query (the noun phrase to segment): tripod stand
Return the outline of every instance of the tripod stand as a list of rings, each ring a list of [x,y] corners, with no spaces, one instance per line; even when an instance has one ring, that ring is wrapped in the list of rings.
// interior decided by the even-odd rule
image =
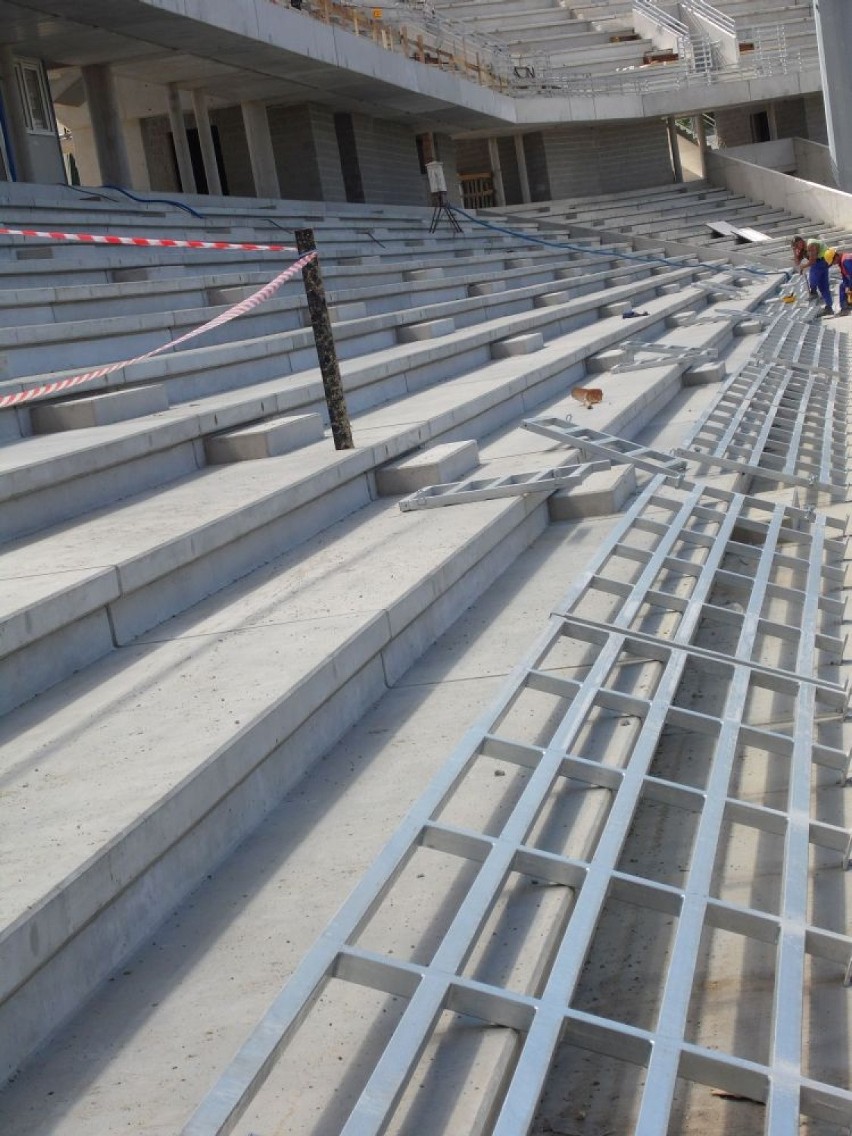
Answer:
[[[448,204],[446,191],[439,191],[433,194],[433,200],[434,208],[429,231],[431,233],[435,232],[442,217],[445,217],[455,232],[462,233],[462,228],[452,210]]]

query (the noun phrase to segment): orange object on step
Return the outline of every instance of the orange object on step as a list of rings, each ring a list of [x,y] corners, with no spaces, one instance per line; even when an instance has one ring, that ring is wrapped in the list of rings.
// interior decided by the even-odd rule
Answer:
[[[583,404],[587,408],[591,408],[602,401],[603,397],[603,393],[601,389],[595,388],[590,388],[576,387],[571,390],[572,397]]]

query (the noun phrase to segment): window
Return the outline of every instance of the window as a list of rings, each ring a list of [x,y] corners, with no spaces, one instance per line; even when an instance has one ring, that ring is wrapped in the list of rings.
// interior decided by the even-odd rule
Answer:
[[[14,64],[27,128],[32,133],[54,133],[52,107],[46,80],[42,66],[39,62],[20,60]]]

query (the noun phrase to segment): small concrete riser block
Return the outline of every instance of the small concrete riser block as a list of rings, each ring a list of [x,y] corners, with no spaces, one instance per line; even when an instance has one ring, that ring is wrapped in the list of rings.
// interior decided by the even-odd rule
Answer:
[[[442,484],[458,480],[478,466],[478,443],[473,440],[463,440],[438,445],[406,458],[390,463],[376,471],[376,487],[380,496],[404,495],[431,485]]]
[[[742,337],[757,334],[761,331],[762,327],[761,322],[755,319],[747,319],[741,321],[734,325],[732,332],[734,337]]]
[[[599,314],[600,318],[606,318],[619,315],[631,309],[632,305],[627,301],[618,301],[602,306],[599,310]]]
[[[609,515],[617,512],[636,489],[635,469],[632,465],[618,466],[593,474],[576,488],[559,490],[548,499],[550,521],[562,521]]]
[[[323,424],[320,414],[310,414],[280,416],[249,426],[204,438],[205,457],[209,464],[220,464],[278,456],[323,439]]]
[[[613,348],[600,352],[586,361],[586,369],[588,374],[597,374],[607,372],[613,367],[624,362],[628,356],[627,352],[623,349],[619,348]]]
[[[334,324],[367,317],[367,306],[365,302],[353,302],[349,303],[328,305],[329,320]],[[306,307],[302,313],[302,322],[304,326],[310,327],[312,323],[310,311]]]
[[[491,355],[494,360],[534,353],[542,349],[545,343],[542,332],[530,332],[491,344]]]
[[[33,433],[41,434],[99,426],[146,416],[169,409],[169,402],[166,387],[160,383],[121,389],[63,402],[34,406],[30,412]]]
[[[449,334],[455,330],[454,321],[450,318],[443,318],[399,328],[397,335],[399,343],[413,343],[428,340]]]
[[[506,284],[502,281],[483,281],[485,282],[475,283],[468,286],[468,295],[472,298],[495,294],[506,290]]]
[[[696,312],[691,310],[687,310],[679,312],[673,313],[665,318],[666,327],[672,329],[687,326],[693,323],[696,317]]]
[[[713,361],[696,365],[683,372],[682,377],[683,385],[687,387],[699,386],[722,381],[726,378],[726,369],[724,361]]]

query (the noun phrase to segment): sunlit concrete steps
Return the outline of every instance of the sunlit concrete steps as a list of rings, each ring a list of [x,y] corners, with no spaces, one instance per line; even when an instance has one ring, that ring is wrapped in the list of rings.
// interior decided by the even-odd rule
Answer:
[[[531,356],[511,356],[460,374],[436,387],[417,384],[380,409],[355,416],[354,432],[359,451],[329,455],[328,444],[314,443],[289,456],[187,473],[173,483],[9,544],[1,561],[6,584],[0,607],[4,711],[21,703],[117,646],[121,646],[288,546],[317,532],[357,507],[360,480],[384,461],[430,441],[480,436],[584,379],[590,356],[614,345],[630,333],[620,319],[611,316],[592,331],[583,327],[556,339]],[[731,340],[731,327],[724,320],[682,332],[703,343],[723,346]],[[637,331],[665,333],[673,301],[668,297],[657,300]],[[82,469],[105,459],[105,449],[54,457],[69,474],[73,455]],[[130,458],[117,433],[112,461]],[[291,481],[273,492],[270,479],[283,472]],[[7,471],[20,485],[28,477],[24,467]],[[28,468],[45,483],[45,463]],[[71,480],[63,492],[66,500],[76,491]],[[51,482],[52,490],[61,501],[63,488]]]
[[[199,444],[209,434],[275,414],[324,411],[321,388],[317,372],[299,373],[282,382],[279,355],[266,340],[242,343],[231,353],[240,376],[249,364],[254,375],[263,363],[273,376],[235,391],[204,395],[156,414],[101,427],[33,437],[0,447],[0,502],[3,506],[0,539],[10,539],[188,474],[204,463]],[[452,373],[454,353],[462,348],[462,369],[471,364],[466,352],[467,336],[457,335],[454,342],[433,342],[388,353],[360,363],[344,364],[342,369],[350,407],[360,409],[429,381],[430,362],[443,380]],[[506,340],[533,333],[549,340],[576,323],[587,324],[598,312],[601,299],[609,299],[611,294],[588,295],[589,280],[584,277],[576,288],[565,291],[564,302],[538,311],[536,320],[492,325],[485,345],[486,359]],[[658,277],[648,300],[668,279],[686,286],[692,277],[689,269],[674,276]],[[212,352],[201,348],[195,361],[199,369]],[[478,336],[475,351],[483,351],[483,340]],[[667,312],[681,305],[666,301]],[[263,353],[252,359],[251,349]],[[619,296],[629,294],[623,286]]]
[[[546,512],[538,500],[515,499],[487,504],[461,514],[404,516],[390,502],[365,507],[364,513],[243,587],[237,585],[210,606],[156,632],[149,641],[117,653],[3,722],[0,737],[4,780],[4,887],[0,904],[0,1075],[6,1076],[93,992],[120,960],[255,826],[280,795],[367,709],[545,526]],[[69,783],[73,783],[75,807],[69,808]]]
[[[538,308],[526,299],[517,315],[499,317],[500,313],[517,302],[511,294],[497,293],[476,296],[466,301],[453,301],[347,321],[337,326],[335,334],[337,353],[343,361],[385,348],[398,358],[400,350],[397,344],[402,328],[443,317],[476,325],[437,341],[426,348],[436,359],[445,351],[456,355],[462,343],[471,343],[472,350],[487,351],[487,345],[507,334],[549,327],[556,329],[563,318],[586,323],[594,320],[603,300],[593,294],[570,301],[570,290],[586,291],[595,283],[604,286],[616,279],[623,284],[607,291],[607,300],[636,299],[655,294],[662,281],[643,260],[625,267],[568,279],[560,283],[558,303],[544,303]],[[215,392],[256,383],[261,379],[285,376],[316,365],[316,353],[312,332],[305,328],[298,331],[262,335],[249,339],[168,353],[97,379],[85,388],[90,393],[141,383],[168,381],[168,398],[171,403],[187,401]],[[29,432],[26,409],[0,411],[0,438]],[[22,390],[50,376],[38,375],[0,384],[0,393]],[[691,268],[674,269],[669,281],[691,281]],[[364,395],[357,388],[350,392],[354,410],[364,405]],[[345,371],[352,386],[358,367],[352,363]]]
[[[267,260],[265,271],[220,272],[194,277],[182,276],[153,280],[133,280],[109,284],[73,284],[0,291],[0,328],[36,324],[61,324],[68,321],[99,320],[125,315],[147,314],[233,302],[264,286],[277,267]],[[433,258],[410,261],[393,269],[372,263],[355,267],[323,262],[322,273],[329,304],[348,303],[363,296],[365,302],[384,295],[397,297],[396,308],[407,302],[399,284],[416,296],[419,292],[457,289],[493,279],[497,267],[508,285],[540,271],[543,278],[554,279],[559,266],[572,255],[533,245],[529,254],[539,267],[507,268],[518,247],[508,240],[504,248],[460,258]],[[300,274],[285,285],[277,295],[292,294],[304,306],[304,287]],[[592,267],[604,258],[591,253],[583,263]],[[345,283],[361,284],[361,288],[343,288]]]
[[[544,526],[544,513],[535,499],[486,502],[471,509],[419,514],[410,526],[392,503],[370,504],[370,459],[391,457],[391,439],[407,433],[408,445],[487,433],[549,401],[558,405],[589,352],[624,327],[611,319],[591,342],[587,330],[551,347],[550,377],[533,386],[515,358],[503,361],[401,403],[383,405],[356,421],[365,449],[335,454],[317,445],[291,455],[217,472],[203,497],[182,487],[198,533],[210,531],[198,509],[227,500],[234,518],[244,518],[247,509],[234,490],[246,476],[285,499],[293,473],[306,484],[342,485],[347,465],[354,476],[349,512],[362,503],[361,513],[179,618],[157,626],[146,639],[119,650],[4,719],[0,743],[11,823],[0,831],[0,840],[9,843],[9,886],[0,899],[0,981],[9,996],[0,1012],[3,1071],[13,1067],[54,1029],[228,850],[256,825],[278,796],[383,692],[437,635]],[[624,431],[641,428],[680,387],[678,368],[669,363],[642,378],[621,378],[622,407],[607,425]],[[145,542],[136,517],[123,508],[120,524],[106,512],[100,522],[114,552],[126,541]],[[692,328],[690,342],[723,343],[724,326]],[[181,514],[160,494],[151,521],[174,524]],[[272,522],[263,539],[279,555],[287,528]],[[74,537],[91,558],[98,550],[91,531]],[[34,832],[51,833],[35,852],[28,842]],[[658,323],[668,301],[660,298],[648,323]],[[69,776],[79,805],[68,809]],[[185,727],[193,716],[204,728]]]
[[[171,376],[169,384],[192,384],[195,395],[163,412],[149,417],[86,430],[26,439],[0,447],[0,499],[4,500],[5,538],[66,516],[79,502],[84,510],[112,499],[87,479],[105,473],[106,491],[124,497],[135,477],[149,488],[161,471],[164,481],[176,476],[161,453],[218,430],[274,413],[314,409],[322,400],[311,344],[306,336],[307,371],[294,370],[285,381],[281,347],[271,336],[218,349],[202,348],[168,359],[168,370],[163,370],[164,359],[139,366],[134,378],[154,381]],[[571,331],[586,328],[590,345],[597,342],[599,308],[604,303],[638,297],[650,302],[658,290],[671,284],[687,290],[694,270],[687,268],[649,278],[640,294],[633,284],[590,295],[585,280],[579,296],[566,291],[563,302],[454,332],[439,339],[390,349],[343,363],[342,370],[349,406],[354,412],[406,392],[443,381],[488,361],[493,345],[523,334],[538,333],[547,341]],[[605,341],[626,337],[634,326],[620,321],[603,328]],[[665,299],[666,315],[696,301],[688,294]],[[115,467],[126,462],[135,464],[130,480],[115,477]],[[256,380],[231,391],[248,366]],[[216,384],[210,380],[214,364],[223,372]],[[73,493],[64,483],[79,481]],[[155,467],[143,470],[140,462]],[[5,416],[26,413],[6,411]]]
[[[60,357],[68,366],[84,368],[144,353],[203,324],[243,297],[241,293],[227,296],[228,303],[202,308],[185,307],[134,315],[79,319],[54,324],[42,323],[0,327],[0,380],[51,372]],[[525,308],[555,283],[553,270],[544,273],[544,280],[500,293],[466,296],[468,285],[472,288],[483,281],[460,276],[453,295],[442,300],[440,282],[448,284],[454,277],[441,274],[428,291],[431,303],[416,309],[415,320],[429,319],[429,307],[452,301],[456,306],[450,312],[468,321],[486,317],[490,308]],[[307,322],[304,292],[300,282],[294,294],[274,297],[240,317],[239,323],[229,323],[204,334],[204,343],[213,345],[303,328]],[[348,355],[368,347],[359,340],[410,323],[409,308],[393,311],[385,301],[381,314],[347,321],[353,326],[341,332],[342,344],[352,338],[353,342],[344,348]],[[609,266],[588,265],[587,287],[605,283],[615,269],[611,259]],[[346,300],[334,302],[332,317],[364,302],[360,290]],[[617,271],[625,280],[650,269],[638,261]]]

